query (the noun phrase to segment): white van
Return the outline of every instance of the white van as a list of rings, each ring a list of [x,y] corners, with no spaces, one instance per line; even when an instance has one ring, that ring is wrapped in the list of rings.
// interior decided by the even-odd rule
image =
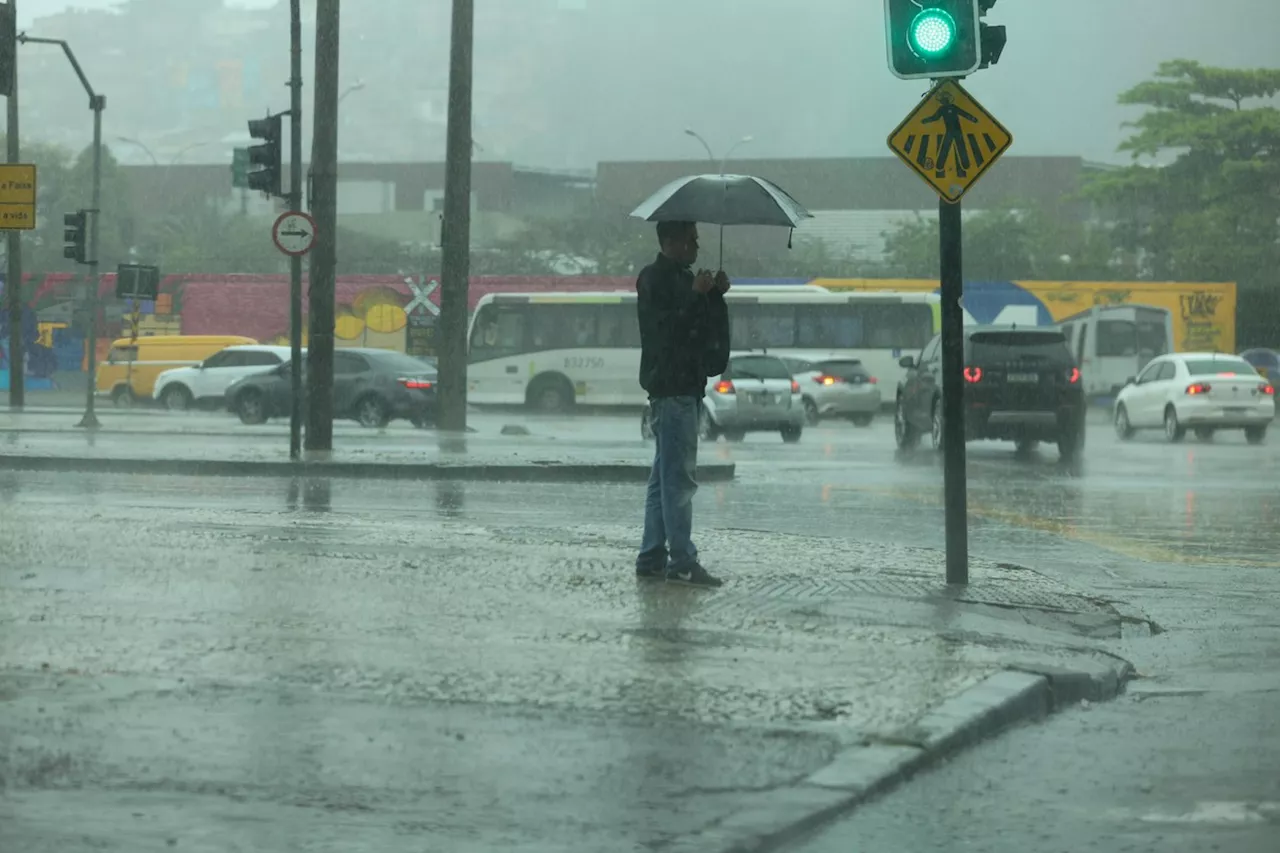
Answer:
[[[1137,376],[1151,360],[1173,352],[1173,329],[1172,314],[1167,309],[1140,305],[1099,305],[1054,324],[1064,333],[1080,367],[1086,397],[1113,396],[1133,377]]]

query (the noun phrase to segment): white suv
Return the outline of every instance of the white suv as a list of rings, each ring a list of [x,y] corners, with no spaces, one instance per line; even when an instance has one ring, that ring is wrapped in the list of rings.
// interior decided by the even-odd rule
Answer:
[[[290,359],[291,351],[289,347],[258,345],[239,345],[225,348],[207,359],[202,364],[165,371],[156,380],[153,397],[168,409],[178,411],[186,410],[194,406],[215,406],[221,404],[228,386],[242,378],[271,370]]]

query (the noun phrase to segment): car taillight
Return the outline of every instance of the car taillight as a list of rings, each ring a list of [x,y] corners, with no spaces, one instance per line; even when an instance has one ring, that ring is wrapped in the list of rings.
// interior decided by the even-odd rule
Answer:
[[[867,383],[873,385],[878,384],[878,380],[875,376],[871,376],[867,378]]]
[[[1196,383],[1186,387],[1186,395],[1201,395],[1209,393],[1211,386],[1206,383]]]
[[[429,390],[434,387],[434,383],[428,380],[401,378],[397,381],[407,389],[416,390]]]
[[[1079,368],[1073,367],[1068,373],[1067,379],[1070,384],[1075,384],[1079,382],[1081,375]]]
[[[714,389],[717,393],[726,395],[735,393],[735,388],[732,382],[727,380],[722,380],[714,386]]]
[[[1259,390],[1262,394],[1275,396],[1275,387],[1270,384],[1264,384],[1259,386]]]
[[[798,382],[794,378],[791,382],[791,393],[795,394],[800,392],[800,386]]]
[[[966,382],[973,384],[979,383],[981,381],[983,374],[983,370],[979,367],[966,367],[963,374]]]
[[[844,381],[838,377],[826,374],[822,374],[816,377],[815,376],[815,381],[820,384],[826,386],[830,386]]]

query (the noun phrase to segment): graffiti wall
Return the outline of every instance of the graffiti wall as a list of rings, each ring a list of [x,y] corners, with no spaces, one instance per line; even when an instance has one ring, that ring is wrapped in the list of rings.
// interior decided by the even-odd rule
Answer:
[[[965,284],[964,308],[975,322],[1053,323],[1096,305],[1141,304],[1165,308],[1172,311],[1177,349],[1235,351],[1236,288],[1234,284],[972,281]],[[165,278],[157,300],[141,304],[140,334],[243,335],[264,342],[289,343],[289,284],[286,276],[216,276],[184,275]],[[349,276],[337,282],[335,335],[339,346],[365,346],[404,350],[410,330],[409,314],[441,303],[437,277]],[[82,278],[62,274],[28,277],[33,290],[25,338],[31,342],[27,371],[42,378],[55,371],[83,369],[85,313],[75,320],[71,308],[87,285]],[[473,309],[480,298],[493,292],[606,291],[633,290],[633,277],[546,277],[474,277],[469,286],[469,307]],[[912,279],[821,279],[744,279],[740,284],[815,284],[832,290],[936,292],[937,281]],[[128,306],[114,298],[115,276],[107,275],[99,282],[100,309],[96,318],[103,352],[114,338],[128,336]]]
[[[1172,313],[1176,350],[1236,352],[1236,287],[1234,283],[1082,282],[966,281],[963,302],[966,311],[979,323],[1022,322],[1054,323],[1098,305],[1136,304],[1164,308]],[[811,282],[832,290],[934,292],[939,288],[936,281],[908,279],[816,279]]]

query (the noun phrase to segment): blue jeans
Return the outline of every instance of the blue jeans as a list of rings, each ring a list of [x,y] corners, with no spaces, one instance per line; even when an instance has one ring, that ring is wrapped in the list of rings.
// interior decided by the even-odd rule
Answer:
[[[647,487],[643,536],[636,568],[679,570],[697,562],[697,550],[691,538],[694,494],[697,490],[696,476],[699,418],[702,402],[694,396],[655,398],[650,401],[652,426],[656,445],[654,461]]]

